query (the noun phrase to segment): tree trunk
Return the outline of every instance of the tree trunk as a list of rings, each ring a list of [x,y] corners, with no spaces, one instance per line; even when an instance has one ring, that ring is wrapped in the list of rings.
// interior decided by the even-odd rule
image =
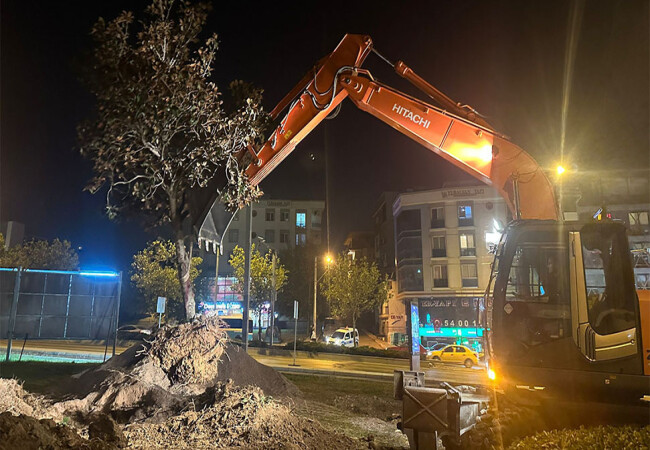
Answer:
[[[261,311],[262,313],[262,309],[261,306],[258,310],[258,338],[260,342],[263,342],[262,331],[262,316]]]
[[[176,240],[176,248],[178,263],[178,273],[185,306],[186,320],[190,321],[194,319],[196,313],[194,292],[190,275],[192,255],[192,245],[187,250],[184,238],[179,236]]]
[[[356,326],[356,313],[353,313],[352,315],[353,329],[353,333],[352,331],[353,337],[353,341],[354,347],[358,347],[358,343],[356,339],[356,332],[355,334]]]

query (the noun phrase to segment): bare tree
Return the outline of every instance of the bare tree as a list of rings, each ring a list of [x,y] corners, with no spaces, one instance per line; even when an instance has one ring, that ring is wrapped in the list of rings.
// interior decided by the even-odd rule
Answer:
[[[261,106],[261,91],[239,80],[230,83],[229,108],[225,106],[221,92],[211,79],[218,42],[216,34],[202,41],[200,35],[207,18],[209,5],[169,0],[154,0],[146,9],[143,20],[136,22],[131,12],[124,12],[109,23],[100,18],[91,31],[95,46],[87,79],[89,87],[96,99],[97,115],[79,126],[78,131],[81,153],[93,161],[94,175],[86,188],[94,194],[105,188],[108,217],[131,212],[145,213],[155,223],[169,223],[172,227],[187,320],[195,316],[194,292],[190,278],[190,263],[192,258],[193,234],[186,224],[190,213],[189,198],[192,190],[203,188],[218,174],[225,178],[222,199],[233,209],[259,196],[259,190],[249,185],[236,157],[238,151],[259,141],[268,119]]]

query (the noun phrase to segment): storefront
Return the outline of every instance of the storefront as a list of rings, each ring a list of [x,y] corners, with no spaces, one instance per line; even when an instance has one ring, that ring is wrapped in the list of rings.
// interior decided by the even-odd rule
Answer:
[[[465,345],[478,351],[482,351],[483,328],[479,327],[477,310],[482,299],[478,297],[447,297],[441,298],[432,297],[428,298],[419,298],[419,316],[420,320],[419,333],[422,344],[426,347],[440,343]]]

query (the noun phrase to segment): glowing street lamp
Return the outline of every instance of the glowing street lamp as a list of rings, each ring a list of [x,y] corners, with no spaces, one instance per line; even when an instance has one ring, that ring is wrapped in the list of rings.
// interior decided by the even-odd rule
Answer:
[[[556,171],[557,175],[561,175],[565,173],[566,169],[561,165],[559,165],[556,167]]]

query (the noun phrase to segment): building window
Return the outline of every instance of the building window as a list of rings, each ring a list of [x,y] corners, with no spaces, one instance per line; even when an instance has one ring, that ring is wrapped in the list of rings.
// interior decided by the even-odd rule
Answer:
[[[289,220],[290,214],[290,210],[288,209],[281,209],[280,212],[280,221],[283,222],[288,222]]]
[[[305,228],[306,226],[306,212],[302,211],[298,211],[300,212],[296,212],[296,227],[299,228]]]
[[[253,209],[252,213],[252,217],[256,217],[258,213],[256,209]]]
[[[476,256],[476,249],[475,244],[474,233],[459,233],[460,243],[460,256]]]
[[[462,287],[478,287],[478,283],[477,268],[476,264],[472,263],[468,264],[464,263],[465,264],[461,264]]]
[[[289,243],[289,231],[287,230],[280,230],[279,237],[279,242],[282,243]]]
[[[265,230],[265,242],[270,244],[275,242],[275,230]]]
[[[632,227],[636,226],[647,225],[649,224],[649,217],[648,212],[644,211],[639,211],[635,212],[629,212],[628,217],[629,221],[629,225]]]
[[[320,229],[321,225],[321,211],[317,210],[313,210],[312,212],[311,219],[311,228],[318,229]]]
[[[265,221],[270,222],[276,221],[275,220],[275,209],[266,209],[265,216]]]
[[[304,233],[296,233],[296,246],[304,246],[306,243],[306,234]]]
[[[445,235],[440,235],[438,236],[434,236],[430,239],[432,239],[432,257],[446,257],[446,239]]]
[[[458,205],[458,214],[459,226],[474,226],[473,209],[473,203],[464,203]]]
[[[448,287],[447,266],[442,264],[438,265],[433,265],[432,270],[433,268],[433,288],[444,288]]]
[[[431,209],[431,228],[445,228],[444,213],[444,206],[436,206]]]
[[[237,229],[233,229],[229,231],[229,242],[233,243],[237,243],[239,240],[239,230]]]

